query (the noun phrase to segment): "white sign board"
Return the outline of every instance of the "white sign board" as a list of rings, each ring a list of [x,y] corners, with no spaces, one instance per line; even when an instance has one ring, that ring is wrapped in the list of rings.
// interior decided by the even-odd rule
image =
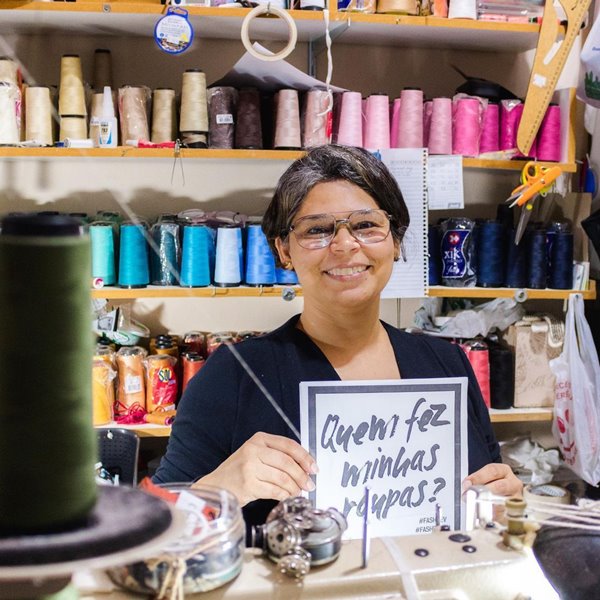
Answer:
[[[301,382],[300,389],[301,442],[316,460],[319,470],[315,477],[316,489],[308,495],[317,508],[335,507],[346,515],[349,525],[345,539],[361,538],[366,486],[370,489],[370,503],[369,532],[374,537],[426,533],[433,529],[436,505],[441,508],[442,522],[455,530],[461,527],[461,483],[467,472],[467,377],[459,378],[367,381]]]

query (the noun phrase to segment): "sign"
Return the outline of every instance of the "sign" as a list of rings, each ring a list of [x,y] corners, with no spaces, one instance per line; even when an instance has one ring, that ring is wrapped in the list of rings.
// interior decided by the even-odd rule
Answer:
[[[441,511],[442,521],[453,529],[461,528],[461,482],[467,474],[467,377],[455,378],[378,381],[302,382],[300,388],[301,440],[318,464],[319,473],[313,477],[317,488],[309,495],[315,506],[322,508],[335,507],[348,518],[347,539],[360,538],[365,510],[365,486],[370,490],[369,532],[374,537],[405,535],[431,532],[435,522],[436,504]]]

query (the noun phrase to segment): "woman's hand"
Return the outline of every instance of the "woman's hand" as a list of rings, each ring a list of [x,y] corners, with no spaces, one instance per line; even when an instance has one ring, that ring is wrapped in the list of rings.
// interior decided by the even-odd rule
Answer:
[[[464,492],[474,485],[484,485],[494,494],[502,496],[521,496],[523,487],[522,483],[514,474],[508,465],[500,463],[491,463],[486,465],[482,468],[466,477],[463,482],[462,491]]]
[[[279,500],[298,495],[302,491],[312,491],[315,487],[310,475],[316,473],[318,469],[314,460],[302,446],[293,440],[285,437],[259,432],[254,435],[210,474],[203,477],[194,484],[205,484],[228,489],[236,496],[241,506],[258,499],[272,499]]]

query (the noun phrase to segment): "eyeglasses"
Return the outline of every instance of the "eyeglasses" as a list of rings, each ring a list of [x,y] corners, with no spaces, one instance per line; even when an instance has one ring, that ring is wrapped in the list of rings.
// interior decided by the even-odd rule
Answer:
[[[288,230],[293,232],[299,245],[306,249],[317,249],[329,246],[336,234],[340,226],[346,226],[351,235],[361,244],[372,244],[380,242],[386,239],[390,232],[390,226],[391,216],[382,209],[365,209],[352,212],[345,219],[336,219],[334,214],[321,214],[309,215],[299,218]]]

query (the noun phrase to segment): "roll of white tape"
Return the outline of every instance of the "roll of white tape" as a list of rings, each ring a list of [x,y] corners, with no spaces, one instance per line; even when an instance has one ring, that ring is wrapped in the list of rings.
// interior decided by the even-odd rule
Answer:
[[[248,13],[244,19],[241,29],[241,39],[248,53],[261,60],[268,61],[277,61],[285,58],[292,52],[296,45],[297,39],[297,29],[295,24],[288,12],[270,4],[261,4],[257,6]],[[255,49],[252,44],[249,37],[249,29],[250,23],[254,18],[264,14],[273,14],[283,19],[287,23],[288,27],[289,39],[287,44],[280,52],[273,54],[266,54]]]

